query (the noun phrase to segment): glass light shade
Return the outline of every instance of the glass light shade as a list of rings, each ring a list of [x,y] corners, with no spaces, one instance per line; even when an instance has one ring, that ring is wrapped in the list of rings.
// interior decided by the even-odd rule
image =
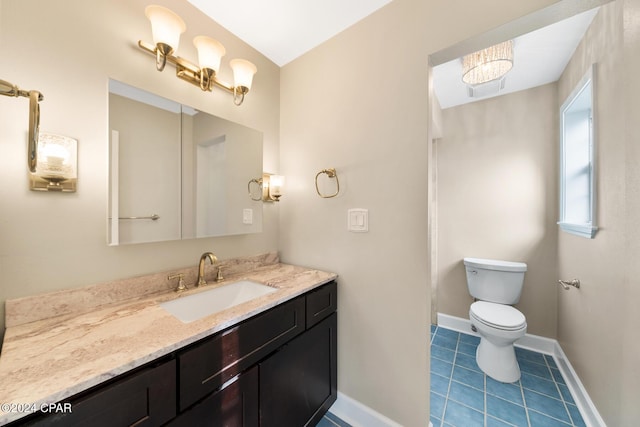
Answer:
[[[198,36],[194,38],[193,42],[198,51],[198,55],[199,65],[201,69],[208,68],[213,70],[217,73],[220,67],[221,58],[225,55],[226,51],[223,45],[216,40],[206,36]]]
[[[270,183],[269,186],[269,192],[271,196],[281,196],[282,194],[282,188],[284,185],[284,176],[276,175],[271,175],[269,178]]]
[[[463,74],[462,79],[464,83],[471,85],[476,85],[489,82],[500,78],[510,71],[513,65],[513,41],[509,40],[479,51],[464,56],[463,61]]]
[[[75,191],[77,176],[77,140],[65,136],[41,132],[40,131],[38,143],[36,172],[30,174],[31,189],[39,191],[58,191],[71,192]]]
[[[252,83],[253,77],[257,70],[256,66],[252,63],[246,60],[240,59],[234,59],[230,61],[230,65],[233,71],[234,75],[234,87],[244,87],[250,90]]]
[[[186,26],[183,20],[176,14],[170,10],[164,7],[155,5],[150,5],[145,8],[145,14],[151,23],[153,39],[155,45],[161,44],[165,44],[173,48],[173,51],[177,51],[179,43],[180,35],[186,30]]]

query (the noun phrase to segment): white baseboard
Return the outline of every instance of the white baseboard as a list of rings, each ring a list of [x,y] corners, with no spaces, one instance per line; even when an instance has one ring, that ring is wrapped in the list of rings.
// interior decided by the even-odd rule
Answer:
[[[555,351],[553,355],[554,359],[566,382],[567,387],[569,388],[580,411],[583,416],[585,423],[588,427],[606,427],[606,425],[589,396],[586,390],[563,351],[558,342],[556,341]]]
[[[531,350],[550,355],[555,355],[555,350],[556,340],[530,334],[526,334],[525,336],[516,341],[515,346]],[[438,325],[450,329],[460,332],[480,337],[478,333],[471,330],[471,324],[470,320],[441,313],[437,313]]]
[[[354,427],[402,427],[402,426],[358,401],[338,391],[337,401],[331,407],[329,411]]]
[[[524,337],[515,342],[515,346],[535,351],[552,356],[564,378],[577,406],[582,414],[585,424],[589,427],[607,427],[604,422],[575,371],[564,353],[557,340],[530,334],[526,334]],[[480,336],[471,330],[471,324],[470,320],[448,315],[439,312],[437,315],[438,326],[464,333],[477,336]]]

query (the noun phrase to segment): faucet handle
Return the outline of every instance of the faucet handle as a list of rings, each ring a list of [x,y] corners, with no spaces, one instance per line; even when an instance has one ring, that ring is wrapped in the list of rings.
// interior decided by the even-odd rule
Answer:
[[[181,292],[187,289],[186,285],[185,285],[183,277],[183,273],[176,273],[178,274],[173,274],[168,276],[167,278],[168,280],[172,280],[177,278],[179,279],[177,289],[176,287],[175,292]]]
[[[217,269],[216,282],[220,282],[224,280],[224,278],[222,274],[222,267],[219,266]]]

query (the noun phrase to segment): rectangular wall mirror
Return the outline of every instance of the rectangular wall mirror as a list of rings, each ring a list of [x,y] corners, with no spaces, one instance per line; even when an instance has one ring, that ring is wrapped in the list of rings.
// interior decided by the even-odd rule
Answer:
[[[109,245],[115,245],[254,233],[262,232],[262,202],[250,200],[247,188],[249,180],[262,177],[262,133],[114,80],[109,81],[110,164],[108,239]]]

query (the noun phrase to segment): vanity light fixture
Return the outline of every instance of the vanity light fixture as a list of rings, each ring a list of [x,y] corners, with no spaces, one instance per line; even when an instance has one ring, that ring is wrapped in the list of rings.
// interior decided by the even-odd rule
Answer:
[[[282,194],[282,189],[284,185],[284,176],[265,173],[264,172],[262,178],[258,179],[251,179],[248,183],[248,188],[249,196],[253,201],[274,202],[278,202]],[[251,184],[256,184],[261,193],[258,197],[254,197],[254,193],[252,191]]]
[[[35,171],[29,173],[31,190],[44,191],[75,192],[77,179],[77,140],[69,137],[48,133],[40,132],[37,147],[37,160]]]
[[[513,41],[509,40],[464,56],[462,60],[463,70],[462,81],[471,86],[485,83],[499,79],[508,73],[513,68]]]
[[[216,76],[220,67],[221,59],[226,53],[224,46],[216,40],[206,36],[196,36],[193,41],[198,51],[199,66],[175,55],[178,47],[180,36],[186,29],[185,22],[176,14],[163,6],[151,5],[146,7],[145,14],[151,22],[153,38],[153,44],[147,43],[142,40],[138,41],[138,47],[156,56],[156,67],[158,71],[163,71],[167,61],[175,65],[177,77],[197,86],[203,90],[211,92],[215,85],[233,93],[235,105],[241,105],[252,84],[254,74],[258,71],[255,65],[248,61],[241,59],[234,59],[229,62],[234,74],[234,85],[218,80]]]

